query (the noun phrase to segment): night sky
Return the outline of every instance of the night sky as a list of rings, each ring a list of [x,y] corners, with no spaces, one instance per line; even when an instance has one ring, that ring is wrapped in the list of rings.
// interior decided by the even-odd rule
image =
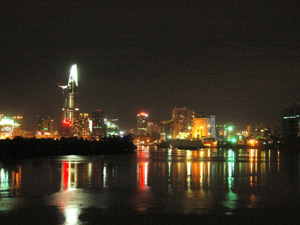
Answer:
[[[0,112],[6,115],[22,114],[24,118],[24,128],[30,129],[36,127],[36,115],[52,115],[57,123],[61,116],[62,100],[61,90],[56,84],[67,84],[71,64],[77,63],[79,72],[79,102],[81,112],[91,112],[99,108],[105,111],[110,118],[119,118],[121,128],[128,129],[135,126],[136,114],[141,110],[146,110],[154,121],[171,119],[171,111],[175,106],[195,109],[197,113],[215,114],[217,124],[231,121],[240,126],[245,126],[250,123],[263,123],[267,125],[279,123],[283,112],[283,105],[287,103],[299,103],[300,96],[300,1],[286,0],[261,1],[249,0],[169,1],[92,1],[86,1],[69,4],[58,1],[0,1]]]

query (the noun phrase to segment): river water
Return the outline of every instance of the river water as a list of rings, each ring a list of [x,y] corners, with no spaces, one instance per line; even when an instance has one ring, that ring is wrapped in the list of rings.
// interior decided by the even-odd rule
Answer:
[[[244,150],[220,149],[216,148],[192,150],[166,149],[139,147],[137,153],[126,155],[77,156],[66,156],[4,161],[0,161],[0,215],[12,222],[19,222],[24,217],[29,217],[31,222],[39,224],[35,219],[40,216],[46,217],[50,224],[78,224],[82,222],[80,216],[85,210],[98,208],[104,212],[114,210],[129,210],[138,213],[158,212],[163,213],[194,214],[214,214],[231,215],[242,209],[282,209],[290,207],[297,207],[299,199],[300,169],[300,160],[299,153],[282,150],[266,150],[250,149]]]

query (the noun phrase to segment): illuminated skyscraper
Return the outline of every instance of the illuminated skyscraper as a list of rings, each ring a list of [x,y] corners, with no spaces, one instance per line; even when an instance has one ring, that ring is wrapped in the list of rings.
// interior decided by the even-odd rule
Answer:
[[[137,114],[137,134],[140,135],[146,135],[147,127],[148,114],[145,112],[139,112],[141,113]]]
[[[68,84],[63,86],[59,85],[62,89],[64,103],[63,106],[63,124],[65,128],[70,128],[66,132],[71,134],[72,130],[74,119],[74,115],[75,117],[78,111],[79,113],[77,94],[78,96],[78,90],[77,92],[78,86],[78,81],[77,66],[75,63],[71,68],[69,77]]]
[[[172,111],[173,129],[173,139],[176,139],[180,132],[184,132],[188,133],[191,128],[193,124],[193,119],[195,115],[195,111],[193,110],[187,109],[186,107],[180,108],[175,107]]]

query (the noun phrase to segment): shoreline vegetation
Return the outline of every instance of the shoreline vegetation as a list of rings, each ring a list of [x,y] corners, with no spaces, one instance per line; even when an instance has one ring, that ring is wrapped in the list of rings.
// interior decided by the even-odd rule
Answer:
[[[18,137],[11,140],[10,139],[2,140],[0,142],[0,159],[13,159],[33,157],[46,156],[74,155],[87,155],[110,154],[123,154],[132,153],[136,151],[136,147],[133,143],[133,138],[129,135],[123,137],[115,136],[102,138],[100,141],[92,140],[85,140],[81,138],[61,138],[60,140],[48,139],[37,139],[33,138],[29,139]]]

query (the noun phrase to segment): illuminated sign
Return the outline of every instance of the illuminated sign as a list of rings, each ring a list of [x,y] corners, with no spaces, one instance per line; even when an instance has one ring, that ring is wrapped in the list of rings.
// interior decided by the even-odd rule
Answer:
[[[71,126],[72,122],[68,120],[64,120],[66,121],[63,121],[64,126]]]

